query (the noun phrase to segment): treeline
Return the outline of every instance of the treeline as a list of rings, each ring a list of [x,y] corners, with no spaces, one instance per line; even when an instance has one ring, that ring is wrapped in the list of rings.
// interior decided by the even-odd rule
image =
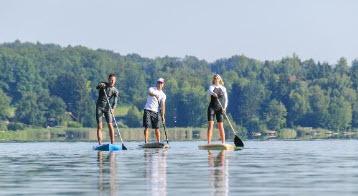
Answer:
[[[1,130],[15,130],[27,126],[74,126],[95,127],[95,102],[98,93],[95,87],[99,81],[106,81],[108,73],[114,72],[117,76],[117,87],[120,92],[118,118],[122,127],[140,127],[142,122],[142,111],[146,98],[147,87],[154,85],[157,78],[162,77],[166,79],[167,109],[167,127],[189,127],[207,126],[206,112],[209,100],[206,91],[211,81],[212,73],[218,73],[222,75],[229,94],[229,113],[240,130],[246,132],[265,130],[278,130],[284,127],[304,127],[323,128],[340,131],[358,128],[358,106],[357,102],[358,82],[358,61],[353,61],[352,66],[348,66],[347,60],[341,57],[335,65],[317,62],[311,59],[303,61],[295,55],[275,61],[260,61],[240,55],[225,59],[220,59],[212,63],[190,56],[183,58],[167,57],[151,59],[134,54],[124,56],[107,50],[93,50],[79,46],[61,47],[53,44],[27,43],[16,42],[0,44],[0,110]]]

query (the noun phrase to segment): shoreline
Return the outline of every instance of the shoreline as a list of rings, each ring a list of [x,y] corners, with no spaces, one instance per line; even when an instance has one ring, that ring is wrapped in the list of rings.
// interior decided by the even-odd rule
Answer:
[[[16,131],[0,131],[0,142],[28,142],[45,141],[49,142],[54,141],[54,142],[63,141],[89,141],[87,142],[97,141],[96,130],[95,128],[32,128],[33,129],[28,129]],[[337,132],[321,129],[296,128],[298,129],[283,129],[279,131],[270,131],[252,132],[249,138],[244,138],[242,139],[257,140],[268,140],[272,139],[287,140],[301,140],[324,139],[358,139],[358,132],[354,131]],[[167,128],[168,140],[171,141],[205,141],[207,136],[207,128],[202,128],[189,127],[185,128]],[[143,132],[143,128],[119,128],[124,141],[140,141],[144,140]],[[231,140],[234,135],[230,130],[226,130],[226,139]],[[219,135],[217,130],[213,130],[213,141],[219,140]],[[108,129],[104,129],[103,133],[104,137],[104,140],[108,140]],[[154,141],[154,131],[150,131],[150,139]],[[161,140],[164,140],[164,130],[161,128]]]

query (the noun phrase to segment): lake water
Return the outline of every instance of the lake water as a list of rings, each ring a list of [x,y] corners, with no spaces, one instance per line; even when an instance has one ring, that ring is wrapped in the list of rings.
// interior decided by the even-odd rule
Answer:
[[[125,144],[129,150],[113,153],[105,152],[99,153],[91,149],[95,143],[77,142],[70,143],[64,142],[50,143],[46,142],[22,143],[0,143],[0,195],[7,195],[160,195],[276,195],[358,195],[358,140],[287,141],[273,141],[245,141],[246,149],[239,151],[212,151],[198,150],[198,145],[206,142],[170,142],[171,148],[167,150],[141,149],[138,142],[129,142]]]

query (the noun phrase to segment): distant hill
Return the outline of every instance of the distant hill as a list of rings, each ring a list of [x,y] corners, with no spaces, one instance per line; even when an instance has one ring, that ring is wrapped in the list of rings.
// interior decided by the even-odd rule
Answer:
[[[0,44],[0,109],[1,129],[16,129],[23,126],[76,126],[95,127],[95,102],[98,93],[95,87],[99,81],[106,81],[108,73],[114,72],[117,76],[117,87],[121,93],[118,110],[122,109],[126,112],[118,112],[121,126],[141,127],[142,109],[145,103],[147,88],[155,84],[157,77],[163,77],[166,81],[165,93],[167,94],[167,127],[206,126],[207,121],[206,116],[208,101],[207,91],[213,73],[218,73],[222,75],[229,93],[229,104],[228,111],[239,129],[244,133],[261,130],[276,130],[286,127],[294,127],[299,126],[340,130],[354,129],[358,127],[358,108],[357,99],[358,77],[358,61],[353,61],[352,66],[348,66],[346,59],[340,58],[335,66],[326,63],[316,62],[312,59],[302,60],[295,55],[275,61],[259,61],[242,55],[220,59],[212,63],[190,56],[184,58],[166,57],[152,59],[144,58],[137,54],[123,55],[106,50],[94,50],[79,46],[62,47],[54,44],[26,43],[16,42]]]

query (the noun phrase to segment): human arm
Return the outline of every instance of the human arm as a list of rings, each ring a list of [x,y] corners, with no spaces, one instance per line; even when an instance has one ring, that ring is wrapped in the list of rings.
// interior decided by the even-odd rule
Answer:
[[[165,101],[164,99],[161,103],[161,107],[160,105],[161,109],[161,110],[160,114],[161,112],[161,117],[164,124],[165,124],[165,116],[166,108],[165,104],[166,106]]]
[[[215,87],[214,89],[214,86],[211,85],[208,90],[208,95],[211,96],[217,97],[217,95],[214,91]]]
[[[155,96],[159,101],[159,93],[158,92],[155,88],[151,87],[148,89],[148,95],[151,96]]]
[[[225,87],[223,87],[224,99],[224,109],[223,107],[224,113],[226,111],[228,104],[228,97],[227,92]]]
[[[114,110],[116,107],[118,102],[119,94],[118,90],[116,89],[113,95],[112,109]]]
[[[166,105],[166,96],[164,93],[163,96],[160,102],[159,101],[160,112],[162,120],[162,121],[165,125],[165,121]]]
[[[106,82],[102,82],[98,83],[98,85],[96,87],[96,89],[102,89],[106,87]]]

